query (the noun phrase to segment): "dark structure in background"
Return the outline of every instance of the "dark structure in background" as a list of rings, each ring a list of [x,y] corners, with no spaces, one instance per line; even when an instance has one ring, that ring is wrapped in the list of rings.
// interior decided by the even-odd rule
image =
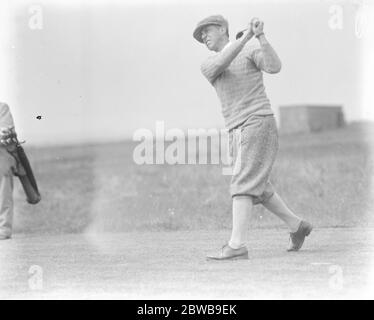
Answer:
[[[283,134],[288,134],[306,132],[314,132],[338,128],[345,125],[344,115],[342,106],[337,106],[305,105],[290,105],[288,106],[280,106],[279,110],[280,112],[280,132]]]

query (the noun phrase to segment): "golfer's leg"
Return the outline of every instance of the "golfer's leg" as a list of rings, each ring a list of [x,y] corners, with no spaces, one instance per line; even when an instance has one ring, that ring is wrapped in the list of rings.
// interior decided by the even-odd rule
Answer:
[[[278,194],[274,191],[274,194],[266,201],[262,203],[264,207],[273,213],[285,222],[292,232],[296,232],[298,229],[301,219],[292,212]]]
[[[11,236],[12,232],[13,210],[13,177],[10,175],[0,175],[0,238],[6,238]]]
[[[232,232],[231,237],[229,242],[229,246],[234,249],[237,249],[245,245],[246,234],[248,230],[248,225],[253,206],[252,199],[250,196],[234,196],[233,199],[232,215],[233,217]]]

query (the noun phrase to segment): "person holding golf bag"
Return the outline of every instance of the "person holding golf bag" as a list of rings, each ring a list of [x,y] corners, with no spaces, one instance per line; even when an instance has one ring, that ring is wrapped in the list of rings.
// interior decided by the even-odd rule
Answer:
[[[4,141],[4,137],[9,134],[10,128],[14,127],[13,117],[10,112],[8,105],[4,103],[0,103],[0,167],[0,240],[2,240],[10,238],[12,233],[13,207],[13,169],[16,165],[15,160],[7,151],[6,146],[7,141]]]
[[[263,72],[272,73],[278,73],[281,69],[281,61],[264,34],[264,22],[256,18],[251,21],[248,28],[238,33],[234,42],[229,40],[228,21],[220,15],[214,15],[206,18],[198,23],[193,33],[193,37],[215,53],[202,62],[201,69],[203,74],[215,89],[220,100],[225,124],[229,132],[231,154],[234,161],[233,172],[231,180],[230,191],[232,198],[232,214],[233,218],[231,238],[218,252],[208,256],[207,259],[218,260],[248,259],[248,251],[245,240],[250,216],[254,205],[261,204],[285,222],[290,229],[290,242],[287,251],[296,251],[300,249],[312,229],[312,225],[295,215],[276,192],[269,179],[272,168],[278,149],[278,133],[276,123],[269,99],[266,94],[263,79]],[[257,46],[248,42],[254,37],[258,40]]]
[[[31,204],[37,204],[41,199],[37,184],[27,157],[18,139],[15,131],[13,118],[8,105],[0,102],[0,240],[10,239],[12,235],[13,215],[13,175],[18,176],[25,192],[27,202]]]

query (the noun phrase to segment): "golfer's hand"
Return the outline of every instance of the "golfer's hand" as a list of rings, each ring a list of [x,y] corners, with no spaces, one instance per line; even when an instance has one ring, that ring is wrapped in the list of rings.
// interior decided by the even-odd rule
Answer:
[[[251,21],[251,30],[254,35],[255,36],[256,36],[260,35],[264,33],[263,31],[264,27],[264,22],[260,20],[257,18],[253,18]]]

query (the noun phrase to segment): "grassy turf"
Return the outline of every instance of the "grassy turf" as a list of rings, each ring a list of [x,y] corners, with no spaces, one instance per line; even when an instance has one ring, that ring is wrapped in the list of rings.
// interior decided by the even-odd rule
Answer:
[[[225,229],[231,226],[231,201],[228,188],[231,177],[222,175],[221,165],[136,165],[131,157],[136,143],[129,141],[118,143],[77,146],[30,148],[26,147],[44,199],[38,206],[31,206],[25,203],[20,184],[16,182],[15,198],[16,202],[15,233],[75,233],[90,230],[117,232],[133,230],[178,230]],[[317,227],[356,226],[365,227],[373,224],[369,210],[373,208],[374,200],[370,185],[373,172],[373,159],[369,156],[374,143],[371,137],[374,131],[372,125],[352,124],[343,129],[311,134],[304,134],[280,137],[280,149],[272,174],[272,182],[291,208],[298,214],[314,223]],[[283,227],[282,223],[258,205],[251,221],[252,228]]]
[[[374,248],[372,239],[373,229],[367,228],[325,228],[314,230],[306,240],[301,252],[286,253],[287,235],[286,230],[262,229],[255,229],[248,233],[249,260],[216,262],[206,261],[205,256],[208,252],[219,249],[229,235],[229,230],[215,231],[185,231],[143,232],[55,235],[15,235],[14,239],[0,242],[0,299],[96,299],[100,298],[123,299],[278,299],[348,299],[373,298],[374,281],[372,277]],[[35,286],[37,278],[41,281],[40,286]],[[38,269],[40,278],[35,277]]]

